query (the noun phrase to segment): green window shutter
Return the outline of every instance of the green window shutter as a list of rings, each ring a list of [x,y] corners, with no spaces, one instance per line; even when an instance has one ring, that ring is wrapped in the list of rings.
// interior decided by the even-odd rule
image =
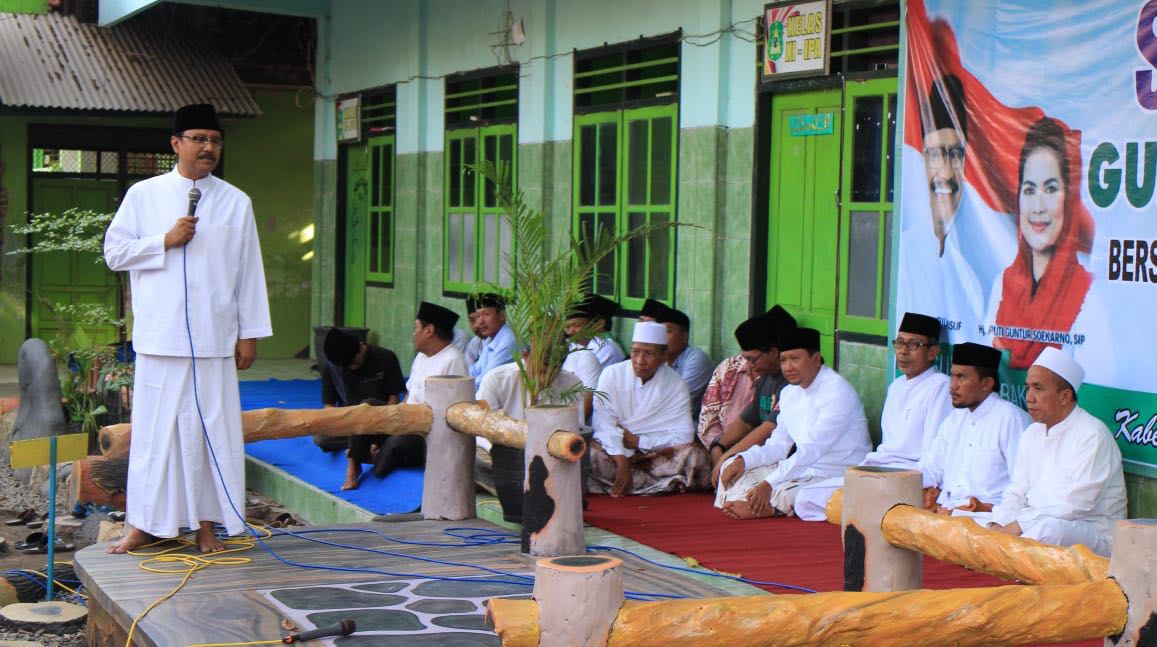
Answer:
[[[656,106],[579,115],[575,116],[574,153],[573,233],[579,240],[592,242],[605,232],[613,236],[621,236],[640,227],[674,222],[676,218],[677,143],[678,131],[677,105],[668,104]],[[591,281],[591,289],[598,294],[617,299],[625,309],[639,309],[647,297],[671,304],[674,294],[675,230],[669,227],[626,242],[599,264]]]
[[[887,78],[847,83],[846,102],[850,117],[845,119],[843,131],[845,155],[843,160],[840,247],[840,328],[844,331],[886,336],[891,266],[890,232],[893,214],[894,159],[893,155],[896,133],[897,79]]]
[[[445,173],[444,270],[443,289],[448,292],[469,293],[485,283],[509,287],[511,282],[505,258],[515,252],[515,242],[509,226],[497,202],[494,186],[490,185],[482,175],[473,170],[472,165],[488,160],[497,168],[504,165],[511,169],[510,176],[512,182],[517,185],[514,169],[517,163],[517,127],[512,124],[497,124],[478,128],[454,130],[446,133]]]
[[[371,137],[368,142],[369,163],[367,168],[368,206],[366,240],[366,281],[393,282],[394,238],[394,193],[395,143],[394,135]]]

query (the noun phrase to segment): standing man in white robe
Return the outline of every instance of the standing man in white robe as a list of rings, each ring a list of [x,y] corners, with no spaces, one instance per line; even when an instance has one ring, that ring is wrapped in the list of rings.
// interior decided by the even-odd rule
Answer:
[[[690,489],[701,489],[707,487],[710,469],[706,451],[695,439],[695,428],[691,418],[688,391],[683,379],[665,361],[666,327],[654,322],[638,322],[635,326],[631,347],[630,362],[622,362],[603,370],[597,389],[607,396],[595,398],[593,419],[594,441],[590,446],[591,470],[588,487],[591,492],[608,493],[617,497],[629,494],[653,494]]]
[[[935,362],[939,354],[940,324],[937,319],[926,315],[908,312],[903,316],[896,338],[892,342],[898,367],[902,373],[888,388],[881,417],[882,443],[866,456],[860,465],[914,470],[925,451],[931,444],[941,423],[953,409],[949,395],[949,378],[936,369]],[[842,486],[844,476],[800,487],[795,503],[795,513],[801,519],[811,521],[826,520],[825,508],[834,491]]]
[[[1061,350],[1050,347],[1042,351],[1029,370],[1026,379],[1026,400],[1033,423],[1023,433],[1010,483],[1000,503],[993,508],[992,520],[988,525],[1008,534],[1027,537],[1044,543],[1065,546],[1081,543],[1100,555],[1108,556],[1111,552],[1114,523],[1126,516],[1126,496],[1121,453],[1106,425],[1077,405],[1077,393],[1084,379],[1083,367]]]
[[[417,353],[413,361],[406,385],[407,392],[405,402],[413,404],[425,403],[426,379],[431,376],[452,375],[464,376],[468,374],[467,364],[458,348],[452,343],[454,326],[459,317],[457,313],[441,306],[424,301],[420,303],[413,333],[414,346]]]
[[[723,464],[715,502],[730,518],[743,519],[793,514],[796,496],[801,486],[843,474],[847,467],[858,465],[871,448],[863,407],[855,390],[844,378],[823,364],[819,331],[809,328],[796,328],[782,334],[780,352],[782,373],[789,383],[782,391],[776,429],[767,441],[740,453]],[[796,451],[789,456],[793,444]]]
[[[128,190],[106,234],[103,253],[111,271],[130,271],[134,346],[136,353],[132,423],[134,435],[129,458],[126,533],[108,552],[123,553],[155,541],[178,536],[183,528],[195,528],[198,548],[205,553],[225,550],[213,527],[222,523],[229,535],[240,534],[246,526],[236,510],[244,508],[244,450],[237,371],[249,368],[257,356],[257,339],[272,335],[262,258],[251,201],[245,193],[211,174],[219,162],[224,138],[214,107],[205,103],[182,107],[175,114],[170,144],[178,160],[173,172],[139,182]]]
[[[954,347],[951,371],[950,394],[954,409],[940,425],[936,437],[921,459],[918,467],[923,474],[924,507],[937,513],[967,515],[985,520],[995,504],[1000,502],[1015,464],[1020,436],[1030,422],[1028,415],[1021,409],[998,395],[1001,352],[988,346],[965,342]]]

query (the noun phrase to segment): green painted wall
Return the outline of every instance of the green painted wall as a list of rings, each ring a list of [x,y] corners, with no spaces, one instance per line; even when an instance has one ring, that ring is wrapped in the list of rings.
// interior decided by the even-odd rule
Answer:
[[[297,107],[293,90],[250,89],[262,112],[260,118],[231,120],[227,123],[226,178],[245,192],[252,198],[261,243],[275,336],[258,342],[258,357],[288,359],[310,344],[309,308],[312,276],[311,261],[304,256],[313,249],[313,241],[301,235],[313,223],[312,176],[313,106]]]
[[[263,249],[275,337],[259,343],[259,357],[289,358],[308,344],[311,295],[311,262],[300,259],[313,245],[290,236],[313,222],[312,146],[313,142],[313,105],[298,109],[294,104],[295,90],[251,89],[264,114],[256,119],[228,119],[223,123],[228,133],[225,177],[253,198]],[[6,202],[0,260],[0,363],[15,363],[20,344],[24,341],[27,258],[7,253],[24,244],[8,232],[8,225],[25,222],[28,207],[28,127],[32,124],[87,125],[94,128],[117,127],[169,128],[169,118],[117,118],[74,116],[61,117],[8,115],[0,117],[0,183]]]
[[[838,372],[849,381],[859,394],[868,422],[869,430],[874,446],[881,441],[880,417],[887,388],[892,380],[892,373],[888,364],[888,355],[887,348],[881,345],[840,340],[838,344]]]

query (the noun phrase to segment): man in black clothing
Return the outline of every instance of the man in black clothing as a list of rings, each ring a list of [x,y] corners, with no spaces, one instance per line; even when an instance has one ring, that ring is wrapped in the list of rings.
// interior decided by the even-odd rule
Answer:
[[[322,398],[324,406],[349,406],[362,403],[374,405],[397,404],[404,389],[404,382],[398,359],[392,351],[362,341],[334,327],[327,335],[323,346],[329,364],[322,375]],[[354,435],[347,438],[315,438],[315,442],[328,451],[346,448],[349,462],[342,490],[357,489],[363,463],[374,464],[374,474],[381,478],[398,466],[419,465],[424,463],[425,442],[420,436]]]

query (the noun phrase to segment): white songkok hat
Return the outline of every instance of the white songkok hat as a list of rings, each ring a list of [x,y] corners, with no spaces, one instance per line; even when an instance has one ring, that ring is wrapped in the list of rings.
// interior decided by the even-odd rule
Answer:
[[[1055,347],[1046,347],[1034,362],[1032,366],[1040,366],[1053,372],[1069,383],[1074,392],[1079,390],[1083,382],[1085,371],[1074,359]]]
[[[632,341],[642,343],[661,345],[665,346],[667,343],[667,330],[665,325],[656,322],[646,321],[640,321],[635,324]]]

